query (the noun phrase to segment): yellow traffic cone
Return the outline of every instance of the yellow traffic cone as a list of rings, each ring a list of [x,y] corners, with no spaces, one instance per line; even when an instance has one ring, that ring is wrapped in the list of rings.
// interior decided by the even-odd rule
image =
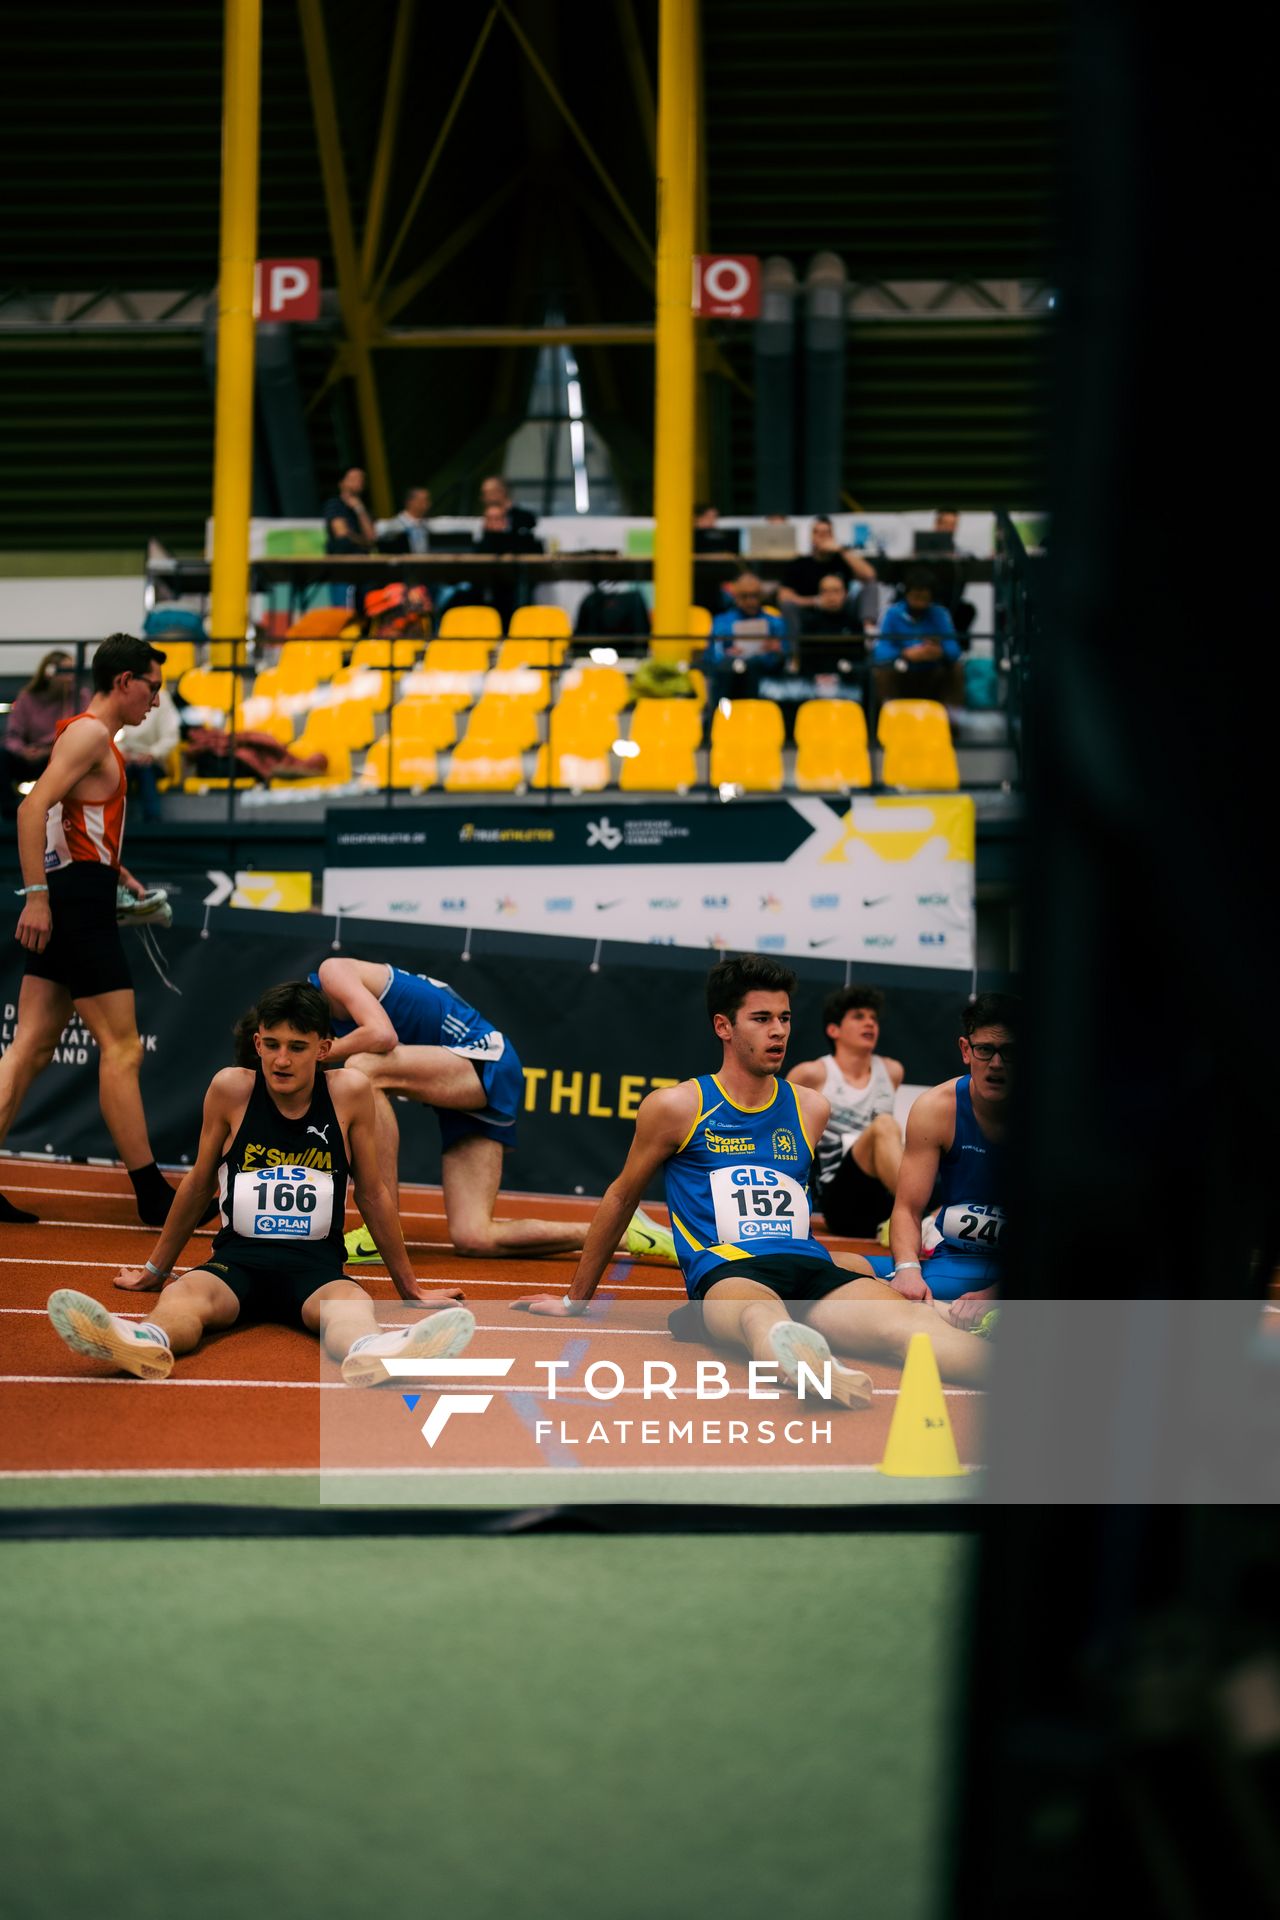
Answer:
[[[885,1453],[879,1471],[894,1477],[957,1477],[969,1471],[960,1463],[930,1336],[922,1332],[911,1337]]]

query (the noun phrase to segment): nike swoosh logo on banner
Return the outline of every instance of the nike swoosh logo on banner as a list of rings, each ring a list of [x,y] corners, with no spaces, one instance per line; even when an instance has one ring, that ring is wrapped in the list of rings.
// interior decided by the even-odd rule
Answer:
[[[869,908],[877,906],[886,902],[892,896],[886,895],[870,899],[864,898],[862,904],[864,908]]]
[[[810,949],[816,949],[832,943],[836,936],[830,936],[826,938],[817,940],[810,939],[808,943]]]
[[[621,899],[608,902],[595,902],[596,910],[608,910],[622,904]]]

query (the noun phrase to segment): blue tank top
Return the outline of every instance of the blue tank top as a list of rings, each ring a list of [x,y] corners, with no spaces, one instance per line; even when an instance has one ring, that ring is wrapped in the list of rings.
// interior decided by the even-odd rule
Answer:
[[[811,1237],[809,1188],[813,1149],[805,1133],[795,1088],[786,1081],[775,1081],[771,1098],[761,1109],[743,1109],[732,1101],[714,1075],[698,1076],[699,1109],[692,1128],[665,1166],[665,1187],[679,1261],[689,1292],[716,1266],[781,1252],[831,1263],[828,1251]]]
[[[1006,1225],[1007,1157],[1004,1144],[991,1142],[982,1131],[973,1110],[970,1074],[958,1079],[955,1090],[955,1128],[952,1146],[940,1158],[938,1180],[934,1195],[936,1226],[943,1245],[950,1251],[989,1258],[998,1253]]]
[[[492,1060],[502,1057],[504,1038],[488,1020],[444,982],[389,967],[387,984],[378,997],[402,1044],[440,1046],[465,1057]],[[335,1015],[332,1027],[336,1038],[351,1033],[358,1023]],[[319,987],[318,972],[308,975],[310,983]]]

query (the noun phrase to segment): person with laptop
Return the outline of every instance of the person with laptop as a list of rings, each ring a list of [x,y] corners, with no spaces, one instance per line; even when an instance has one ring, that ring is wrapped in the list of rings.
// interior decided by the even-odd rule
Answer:
[[[949,609],[935,600],[934,577],[926,567],[913,566],[907,570],[904,597],[887,609],[871,658],[878,703],[892,699],[932,699],[956,707],[964,704],[963,674],[959,663],[961,651]]]
[[[761,680],[784,672],[790,645],[785,623],[777,613],[764,610],[764,586],[756,574],[744,568],[726,589],[734,605],[713,619],[710,638],[700,664],[707,678],[709,705],[713,708],[720,698],[743,699],[758,698]]]
[[[796,555],[782,570],[779,591],[779,603],[790,634],[799,632],[803,610],[817,607],[823,577],[836,573],[844,580],[854,618],[865,634],[874,631],[879,614],[879,594],[875,567],[858,551],[841,547],[829,516],[816,516],[812,524],[809,553]]]

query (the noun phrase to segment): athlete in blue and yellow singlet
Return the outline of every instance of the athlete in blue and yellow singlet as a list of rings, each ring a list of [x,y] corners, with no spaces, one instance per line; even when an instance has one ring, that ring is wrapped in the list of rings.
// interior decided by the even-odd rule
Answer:
[[[867,1407],[873,1399],[869,1376],[835,1363],[831,1349],[901,1363],[916,1332],[928,1333],[944,1377],[972,1387],[983,1384],[988,1356],[984,1341],[952,1327],[932,1306],[913,1302],[878,1278],[864,1257],[845,1253],[834,1256],[811,1235],[809,1186],[814,1146],[830,1115],[826,1096],[780,1079],[790,1030],[794,974],[764,955],[720,961],[707,980],[707,1009],[724,1054],[719,1071],[655,1090],[642,1102],[627,1163],[602,1198],[566,1295],[538,1295],[514,1304],[550,1318],[583,1314],[609,1262],[620,1226],[660,1170],[664,1175],[677,1255],[691,1300],[668,1317],[676,1337],[737,1347],[796,1384],[802,1367],[828,1369],[830,1399],[851,1407]]]
[[[834,1271],[830,1253],[811,1235],[809,1184],[813,1153],[794,1085],[774,1078],[768,1101],[753,1109],[736,1104],[715,1074],[697,1077],[698,1114],[688,1135],[665,1165],[665,1185],[677,1255],[689,1294],[697,1295],[710,1276],[732,1262],[748,1263],[782,1253],[813,1263],[813,1278],[824,1290]]]

